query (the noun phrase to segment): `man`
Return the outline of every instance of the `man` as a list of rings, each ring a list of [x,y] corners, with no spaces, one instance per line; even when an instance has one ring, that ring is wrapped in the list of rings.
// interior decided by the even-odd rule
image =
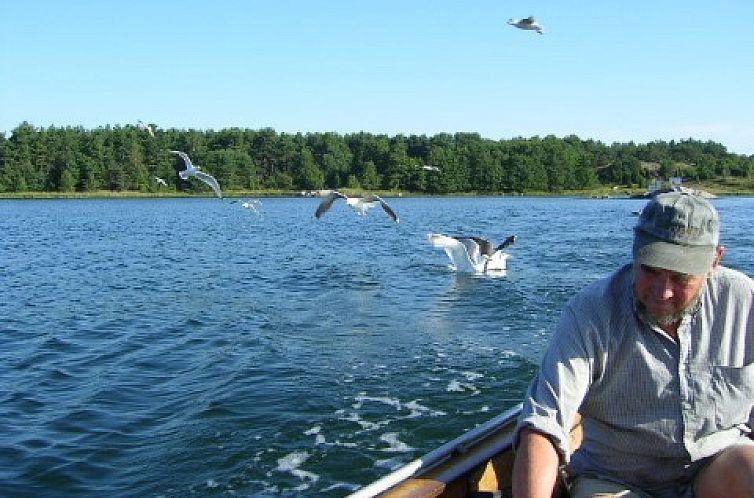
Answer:
[[[754,425],[754,283],[747,275],[719,265],[725,249],[719,245],[719,216],[713,206],[703,198],[685,193],[671,192],[655,196],[642,211],[634,232],[633,261],[607,278],[589,286],[568,302],[541,363],[540,371],[531,384],[519,422],[513,489],[515,498],[548,497],[558,490],[562,470],[571,497],[733,498],[754,496],[754,442],[747,437]],[[584,436],[580,447],[571,453],[567,436],[578,411],[582,417]]]

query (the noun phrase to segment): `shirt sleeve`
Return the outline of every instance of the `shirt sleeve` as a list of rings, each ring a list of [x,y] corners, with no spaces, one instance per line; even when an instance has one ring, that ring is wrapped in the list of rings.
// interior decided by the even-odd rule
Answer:
[[[562,314],[544,356],[539,370],[529,387],[516,430],[515,445],[519,442],[520,431],[527,427],[549,436],[560,454],[561,460],[565,463],[570,460],[571,452],[569,435],[573,422],[593,377],[596,353],[593,339],[586,336],[584,329],[589,329],[580,323],[578,316],[583,316],[585,309],[577,314],[572,302],[568,304]]]

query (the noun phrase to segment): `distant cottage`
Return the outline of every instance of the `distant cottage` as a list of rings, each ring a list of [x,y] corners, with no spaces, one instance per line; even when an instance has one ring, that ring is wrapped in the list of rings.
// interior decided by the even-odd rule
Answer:
[[[649,183],[647,193],[639,197],[649,198],[658,194],[673,191],[691,193],[706,198],[714,198],[718,197],[713,194],[702,190],[689,188],[682,186],[682,177],[672,177],[667,180],[658,179],[654,179]]]

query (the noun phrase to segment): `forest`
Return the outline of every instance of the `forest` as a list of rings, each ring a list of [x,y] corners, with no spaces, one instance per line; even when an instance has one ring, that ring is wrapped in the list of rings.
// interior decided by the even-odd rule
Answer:
[[[79,127],[36,127],[26,121],[7,134],[0,134],[0,193],[47,192],[96,192],[100,191],[156,193],[162,190],[181,193],[208,192],[201,182],[183,181],[175,174],[185,166],[170,150],[185,151],[200,169],[214,176],[225,191],[303,191],[344,188],[424,194],[476,193],[481,194],[521,194],[529,192],[560,193],[606,186],[645,187],[652,178],[682,177],[685,181],[703,181],[718,178],[753,178],[754,156],[729,153],[723,145],[710,141],[687,140],[608,144],[571,135],[561,138],[553,136],[492,140],[470,132],[452,134],[393,136],[363,132],[344,134],[331,132],[279,133],[269,128],[258,129],[228,128],[219,130],[169,129],[132,125],[105,126],[94,129]],[[168,187],[160,186],[155,177],[165,178]]]

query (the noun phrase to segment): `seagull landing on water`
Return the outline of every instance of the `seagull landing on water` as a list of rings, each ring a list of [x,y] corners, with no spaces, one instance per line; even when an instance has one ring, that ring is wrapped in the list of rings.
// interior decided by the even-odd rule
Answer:
[[[222,193],[218,182],[214,177],[201,171],[199,167],[194,165],[187,154],[181,151],[171,150],[170,152],[181,157],[187,169],[178,172],[179,176],[182,180],[186,180],[190,177],[195,177],[207,184],[212,188],[218,198],[222,199]]]
[[[533,30],[540,34],[540,35],[544,33],[544,30],[542,26],[538,24],[534,17],[530,16],[522,19],[508,19],[507,23],[516,27],[523,30]]]
[[[163,179],[159,177],[155,176],[154,177],[154,178],[158,185],[165,187],[167,187],[167,182]]]
[[[496,247],[488,240],[479,237],[449,236],[438,234],[428,234],[428,238],[433,246],[444,249],[452,263],[451,268],[459,272],[478,273],[485,273],[491,271],[506,271],[508,255],[502,250],[513,244],[518,237],[511,235]]]
[[[345,199],[347,205],[353,209],[357,214],[362,216],[366,215],[368,210],[379,203],[385,212],[394,222],[399,223],[399,219],[397,215],[383,199],[376,195],[367,195],[360,197],[349,197],[337,191],[333,191],[326,195],[318,207],[314,215],[318,219],[328,211],[337,199]]]

